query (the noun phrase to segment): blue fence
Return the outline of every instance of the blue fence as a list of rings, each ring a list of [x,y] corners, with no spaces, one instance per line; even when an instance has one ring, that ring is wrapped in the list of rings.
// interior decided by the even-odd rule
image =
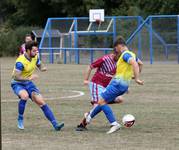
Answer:
[[[94,23],[89,23],[89,17],[59,18],[48,18],[42,37],[39,48],[41,58],[44,54],[47,56],[50,63],[54,63],[55,57],[59,55],[58,59],[62,60],[63,58],[63,63],[77,63],[75,64],[83,63],[87,63],[92,62],[95,58],[100,56],[102,53],[106,54],[112,50],[111,46],[115,40],[118,35],[122,35],[127,41],[129,48],[137,53],[138,57],[144,60],[150,61],[151,65],[154,61],[176,61],[176,59],[179,64],[179,16],[175,15],[162,15],[158,16],[148,16],[145,20],[139,16],[113,16],[105,17],[105,21],[100,24]]]
[[[164,54],[167,61],[169,58],[169,49],[172,47],[174,47],[175,51],[173,55],[177,56],[178,57],[174,60],[177,60],[178,64],[179,62],[179,15],[161,15],[159,16],[151,16],[147,17],[134,33],[128,38],[127,43],[130,43],[135,36],[144,28],[142,27],[147,27],[149,34],[149,43],[150,59],[150,63],[152,64],[154,60],[154,56],[153,39],[153,35],[162,45],[164,50]],[[159,33],[157,32],[153,26],[153,21],[156,20],[161,21],[161,19],[165,19],[165,22],[163,22],[167,24],[163,24],[160,21],[159,26],[160,24],[159,28],[163,28],[162,26],[167,26],[167,29],[172,30],[174,31],[176,35],[166,34],[170,39],[173,38],[175,39],[171,40],[174,43],[168,43],[166,38],[163,34],[163,36]],[[167,25],[168,18],[173,20],[172,24],[168,24]],[[163,30],[163,32],[166,32],[168,30],[164,29]]]

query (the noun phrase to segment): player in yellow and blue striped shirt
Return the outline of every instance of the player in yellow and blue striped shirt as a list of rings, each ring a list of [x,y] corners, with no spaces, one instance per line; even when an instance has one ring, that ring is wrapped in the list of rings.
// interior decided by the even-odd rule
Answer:
[[[92,112],[86,116],[86,120],[88,124],[91,120],[93,118],[102,110],[106,116],[112,127],[110,129],[107,133],[108,134],[112,133],[120,129],[121,125],[117,122],[111,109],[108,104],[109,103],[114,101],[116,97],[122,95],[128,91],[129,84],[132,78],[134,78],[135,82],[140,85],[143,85],[144,81],[140,80],[139,77],[139,73],[141,69],[142,63],[136,56],[133,52],[129,51],[123,38],[121,37],[119,37],[114,44],[114,47],[116,51],[120,54],[120,56],[117,62],[117,65],[115,77],[112,79],[110,83],[106,88],[101,94],[101,97],[99,101],[98,100],[98,105],[94,108]]]
[[[18,104],[18,128],[20,129],[24,129],[23,118],[24,111],[25,109],[26,103],[29,98],[37,104],[42,110],[47,119],[50,121],[56,131],[59,131],[64,125],[64,123],[62,123],[58,124],[57,120],[55,118],[53,113],[50,108],[45,102],[43,98],[38,89],[32,81],[38,78],[37,74],[33,74],[33,73],[37,67],[41,71],[46,71],[46,68],[42,66],[41,62],[37,55],[38,51],[37,43],[33,41],[30,41],[25,44],[26,51],[25,54],[20,55],[17,59],[15,65],[12,75],[12,77],[11,86],[15,94],[18,96],[20,100]]]

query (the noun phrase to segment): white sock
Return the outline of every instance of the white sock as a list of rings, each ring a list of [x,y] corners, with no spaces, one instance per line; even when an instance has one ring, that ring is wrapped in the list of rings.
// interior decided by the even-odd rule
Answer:
[[[97,108],[98,104],[94,104],[92,109],[91,109],[89,113],[85,113],[86,122],[89,124],[91,120],[92,119],[90,115],[91,113],[95,108],[96,106]]]
[[[89,123],[90,123],[91,119],[91,117],[89,113],[86,118],[86,122]]]

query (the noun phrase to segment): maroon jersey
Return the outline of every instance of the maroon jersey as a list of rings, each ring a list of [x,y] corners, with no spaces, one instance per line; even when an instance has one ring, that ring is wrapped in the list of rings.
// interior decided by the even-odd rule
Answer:
[[[98,59],[89,66],[92,68],[97,68],[97,70],[91,80],[93,82],[97,84],[99,84],[103,86],[103,87],[107,87],[107,86],[111,80],[113,76],[116,72],[116,61],[114,60],[114,56],[111,54],[107,54],[109,55],[106,55]]]
[[[19,55],[24,54],[26,50],[25,49],[25,43],[21,45]]]

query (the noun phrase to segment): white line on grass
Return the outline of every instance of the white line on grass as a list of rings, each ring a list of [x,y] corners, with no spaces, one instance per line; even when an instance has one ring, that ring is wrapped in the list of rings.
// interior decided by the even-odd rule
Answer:
[[[68,92],[78,93],[74,95],[73,95],[58,97],[54,97],[44,98],[46,101],[51,100],[64,99],[69,99],[79,97],[85,95],[85,93],[81,91],[77,91],[75,90],[69,91],[68,89]],[[1,100],[1,102],[17,102],[18,101],[18,97],[17,99],[11,99],[5,100]]]

